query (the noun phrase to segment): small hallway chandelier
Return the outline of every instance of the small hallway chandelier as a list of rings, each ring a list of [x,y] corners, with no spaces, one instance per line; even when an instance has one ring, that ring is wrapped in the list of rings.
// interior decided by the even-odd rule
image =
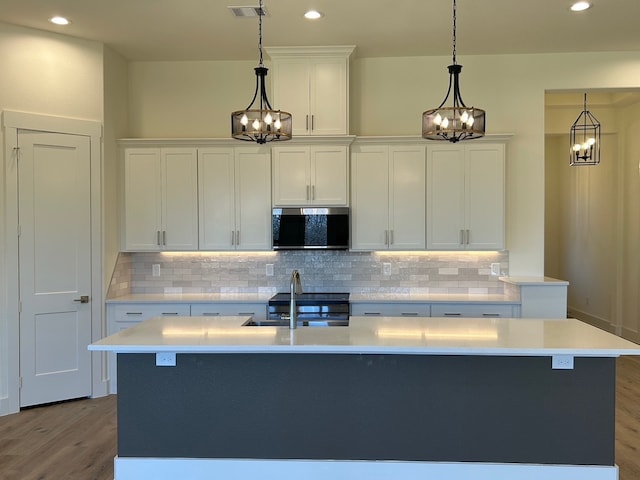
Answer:
[[[456,0],[453,0],[453,64],[448,66],[449,76],[449,85],[447,93],[442,103],[436,108],[424,112],[422,119],[422,137],[431,140],[446,140],[454,143],[459,141],[483,137],[485,133],[485,110],[473,107],[467,107],[464,103],[460,93],[459,78],[462,68],[456,61]],[[452,92],[453,86],[453,93],[452,106],[448,107],[444,106]]]
[[[601,125],[598,121],[587,109],[586,100],[587,95],[585,92],[583,110],[571,127],[570,132],[570,144],[571,148],[570,157],[570,166],[593,165],[598,165],[600,162]]]
[[[253,97],[247,109],[232,112],[231,119],[232,137],[237,140],[250,141],[262,144],[272,141],[283,141],[290,140],[292,136],[292,117],[290,113],[273,109],[270,104],[267,96],[265,80],[268,70],[264,65],[263,60],[262,35],[262,17],[264,16],[263,1],[260,0],[258,13],[259,19],[259,65],[255,69],[256,85]]]

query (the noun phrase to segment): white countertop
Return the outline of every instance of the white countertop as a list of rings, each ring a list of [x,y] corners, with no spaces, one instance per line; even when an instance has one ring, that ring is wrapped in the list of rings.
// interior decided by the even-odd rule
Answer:
[[[89,346],[89,350],[128,353],[174,352],[179,353],[315,353],[375,354],[546,356],[560,354],[580,356],[615,357],[621,355],[640,355],[640,346],[574,319],[470,318],[455,318],[351,317],[349,327],[300,327],[292,331],[285,327],[255,327],[241,326],[251,317],[157,317],[103,339]]]
[[[367,293],[350,293],[350,303],[495,303],[516,304],[520,303],[519,295],[499,294],[459,294],[437,293],[422,293],[414,292],[408,293],[386,292],[381,293],[371,292]],[[267,303],[275,293],[270,291],[265,293],[203,293],[181,294],[129,294],[107,299],[106,303],[116,304],[121,303],[247,303]]]
[[[565,280],[561,280],[549,277],[518,276],[508,277],[499,277],[499,280],[503,282],[519,286],[537,286],[535,285],[544,286],[568,286],[569,282]]]
[[[350,293],[350,303],[444,303],[491,303],[520,304],[520,299],[519,295],[498,294],[471,294],[435,293],[415,293]]]
[[[181,294],[165,294],[161,293],[153,294],[128,294],[107,299],[105,303],[213,303],[257,303],[262,302],[266,304],[273,295],[275,293],[270,291],[265,293],[203,293]]]

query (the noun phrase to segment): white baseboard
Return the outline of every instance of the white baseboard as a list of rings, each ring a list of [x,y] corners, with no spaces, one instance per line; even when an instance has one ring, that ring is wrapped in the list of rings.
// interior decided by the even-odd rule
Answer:
[[[191,480],[202,480],[221,479],[230,480],[249,479],[272,480],[327,480],[351,480],[361,478],[369,480],[457,480],[618,480],[618,466],[589,466],[555,465],[421,462],[375,461],[257,460],[155,458],[125,458],[115,457],[115,480],[138,480],[144,478],[152,478],[156,480],[173,480],[177,478],[187,478]]]

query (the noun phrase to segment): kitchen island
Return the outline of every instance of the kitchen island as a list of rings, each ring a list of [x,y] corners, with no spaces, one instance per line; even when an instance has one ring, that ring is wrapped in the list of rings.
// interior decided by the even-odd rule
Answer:
[[[622,355],[640,355],[640,346],[573,319],[437,318],[351,317],[349,327],[317,328],[253,327],[243,326],[249,317],[174,317],[152,319],[90,345],[90,350],[118,352],[118,456],[115,461],[115,480],[187,478],[344,479],[362,476],[372,479],[510,479],[617,480],[614,452],[615,424],[615,357]]]

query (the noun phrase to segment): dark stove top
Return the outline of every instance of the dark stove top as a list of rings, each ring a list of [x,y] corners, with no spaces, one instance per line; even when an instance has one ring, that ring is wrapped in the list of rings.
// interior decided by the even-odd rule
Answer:
[[[308,293],[296,294],[296,303],[301,305],[308,304],[320,304],[343,303],[348,303],[349,299],[349,293],[325,293],[312,292]],[[278,293],[269,299],[269,304],[272,305],[280,303],[288,303],[290,300],[290,293]]]

